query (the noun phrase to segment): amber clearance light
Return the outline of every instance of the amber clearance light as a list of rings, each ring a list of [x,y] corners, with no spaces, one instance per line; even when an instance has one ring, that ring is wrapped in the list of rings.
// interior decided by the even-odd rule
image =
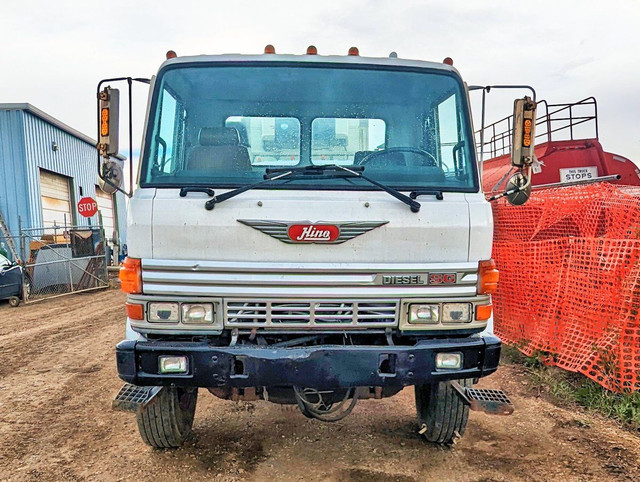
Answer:
[[[496,293],[499,277],[499,272],[493,259],[488,260],[483,260],[479,262],[478,279],[478,294],[487,294]]]
[[[140,304],[125,303],[127,318],[135,320],[144,320],[144,306]]]
[[[484,321],[488,320],[491,316],[492,312],[492,305],[480,305],[476,307],[476,312],[475,319],[478,321]]]
[[[523,146],[526,147],[530,147],[531,143],[532,121],[531,119],[526,119],[524,120],[523,131],[524,132],[523,139]]]
[[[119,273],[119,277],[121,284],[121,290],[126,293],[133,294],[138,294],[142,293],[141,259],[127,257],[121,265]]]
[[[101,109],[100,120],[100,135],[104,137],[108,136],[109,134],[109,109],[105,107]]]

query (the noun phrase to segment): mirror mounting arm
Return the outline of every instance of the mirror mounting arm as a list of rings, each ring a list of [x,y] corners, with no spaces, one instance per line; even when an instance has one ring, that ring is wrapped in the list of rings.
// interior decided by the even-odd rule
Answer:
[[[132,112],[132,87],[134,81],[149,85],[151,79],[126,77],[103,79],[97,85],[97,124],[98,128],[97,159],[98,176],[105,184],[112,187],[114,191],[118,191],[130,198],[133,193],[133,183]],[[118,153],[118,135],[119,127],[118,123],[119,91],[108,86],[103,90],[102,85],[109,82],[120,82],[127,81],[128,94],[129,168],[129,190],[125,191],[122,187],[104,175],[101,158],[108,162],[112,156],[124,160]]]

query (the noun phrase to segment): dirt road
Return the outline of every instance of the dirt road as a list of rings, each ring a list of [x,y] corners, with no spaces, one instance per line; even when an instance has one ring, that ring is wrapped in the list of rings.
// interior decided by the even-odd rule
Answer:
[[[566,480],[640,480],[640,437],[618,428],[614,423],[586,413],[559,408],[537,397],[518,366],[506,365],[483,384],[506,389],[517,407],[512,417],[492,417],[472,411],[466,436],[451,449],[427,445],[417,436],[412,392],[409,388],[393,399],[361,402],[347,420],[331,425],[304,418],[298,411],[263,402],[237,404],[217,399],[201,390],[194,428],[195,439],[179,450],[155,451],[140,442],[133,414],[110,411],[111,400],[121,385],[115,371],[114,346],[123,336],[124,295],[114,289],[13,308],[0,301],[0,480],[201,480],[212,477],[221,480],[335,480],[368,481],[459,480],[463,481]]]

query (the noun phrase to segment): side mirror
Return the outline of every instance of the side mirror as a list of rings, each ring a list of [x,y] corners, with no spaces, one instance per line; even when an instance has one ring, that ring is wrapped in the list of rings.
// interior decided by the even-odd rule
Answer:
[[[524,168],[530,166],[533,162],[534,157],[535,137],[536,109],[536,103],[528,96],[514,101],[514,113],[513,117],[514,121],[513,130],[511,156],[511,165],[518,168]]]
[[[99,93],[99,139],[98,148],[102,157],[108,160],[110,156],[118,154],[119,148],[119,90],[107,87]]]
[[[100,188],[107,194],[112,194],[122,187],[123,181],[123,170],[118,161],[110,160],[103,160],[101,166],[101,170],[99,173],[99,179],[98,183]]]
[[[525,175],[520,172],[516,172],[508,181],[505,194],[508,202],[513,205],[522,205],[526,203],[530,197],[531,193],[531,184],[528,180]]]

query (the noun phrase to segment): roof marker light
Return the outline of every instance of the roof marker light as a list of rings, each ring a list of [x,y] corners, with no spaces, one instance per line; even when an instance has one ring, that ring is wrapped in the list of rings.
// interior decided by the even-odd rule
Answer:
[[[448,65],[453,66],[453,59],[450,57],[446,57],[443,61],[444,64]]]
[[[393,51],[389,54],[389,58],[398,58],[398,54],[394,51]]]
[[[166,52],[166,58],[167,60],[172,59],[177,57],[177,55],[175,51],[174,50],[170,50]]]
[[[348,55],[353,56],[359,56],[359,49],[356,47],[351,47],[348,52]]]
[[[264,50],[264,54],[274,54],[276,53],[275,48],[273,45],[269,44],[265,46]]]
[[[309,45],[306,52],[307,55],[317,55],[318,53],[317,48],[313,45]]]

